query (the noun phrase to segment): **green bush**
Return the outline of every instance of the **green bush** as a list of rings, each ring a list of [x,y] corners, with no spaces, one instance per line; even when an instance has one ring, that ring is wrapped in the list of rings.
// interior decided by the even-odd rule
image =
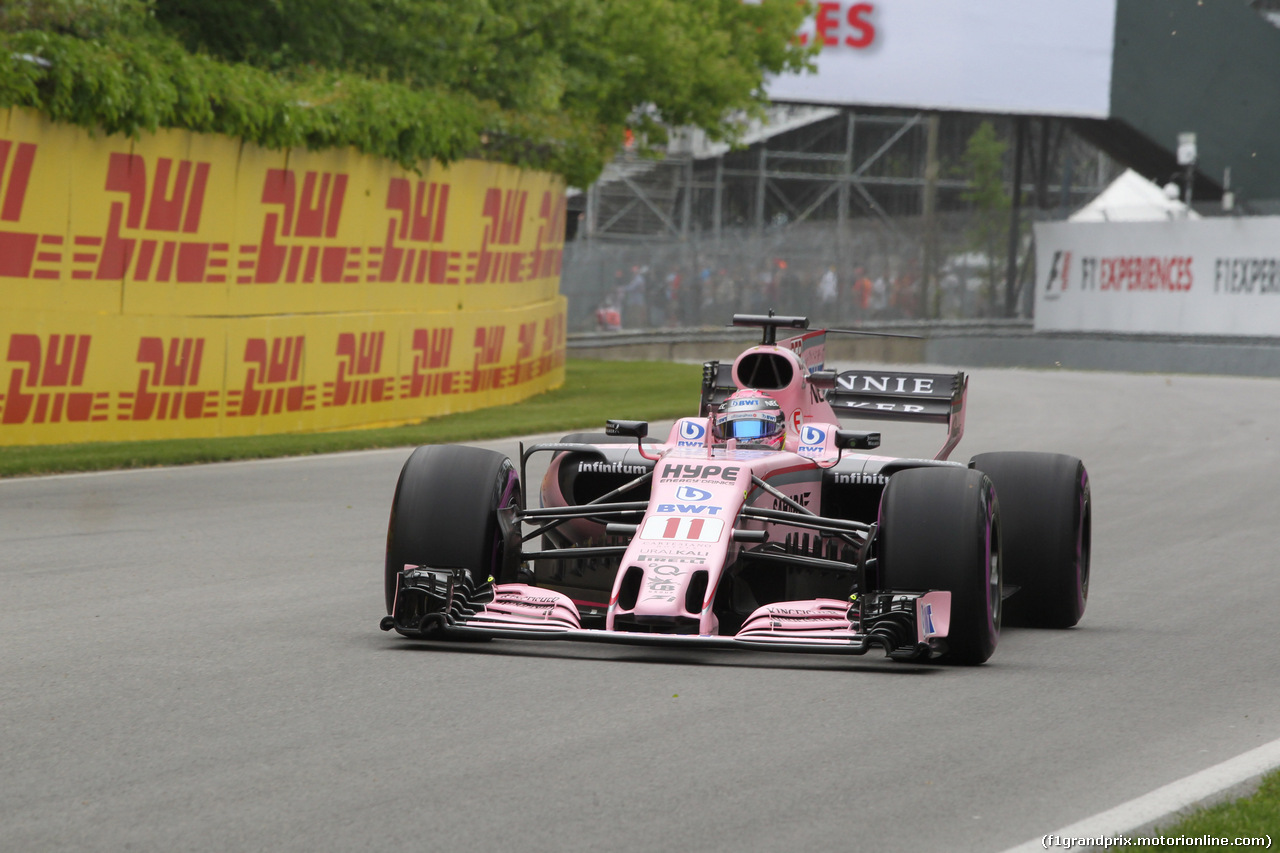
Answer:
[[[134,135],[164,127],[229,135],[270,149],[351,147],[413,168],[424,161],[477,157],[560,173],[573,186],[593,181],[629,127],[661,139],[661,123],[697,124],[716,138],[733,138],[741,113],[759,109],[764,72],[802,68],[810,55],[790,38],[806,8],[792,0],[699,0],[494,0],[478,4],[439,0],[8,0],[0,6],[0,107],[25,106],[91,130]]]

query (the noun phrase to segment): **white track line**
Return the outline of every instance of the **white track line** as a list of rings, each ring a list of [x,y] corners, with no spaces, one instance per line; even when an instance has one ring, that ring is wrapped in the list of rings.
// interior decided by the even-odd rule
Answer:
[[[1200,805],[1215,802],[1217,797],[1237,787],[1256,782],[1262,776],[1280,766],[1280,738],[1108,810],[1048,834],[1062,838],[1088,838],[1145,835],[1158,824],[1184,810]],[[1026,853],[1045,850],[1043,835],[1004,851],[1004,853]],[[1054,849],[1084,849],[1059,847]]]

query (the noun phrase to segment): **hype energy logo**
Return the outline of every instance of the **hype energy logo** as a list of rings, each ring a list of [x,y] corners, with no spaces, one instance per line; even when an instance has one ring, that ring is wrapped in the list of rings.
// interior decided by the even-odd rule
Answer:
[[[811,425],[803,425],[800,430],[800,445],[797,451],[802,454],[824,452],[827,434],[825,430]]]
[[[677,446],[682,447],[701,447],[705,445],[706,427],[695,420],[682,419],[679,426]]]

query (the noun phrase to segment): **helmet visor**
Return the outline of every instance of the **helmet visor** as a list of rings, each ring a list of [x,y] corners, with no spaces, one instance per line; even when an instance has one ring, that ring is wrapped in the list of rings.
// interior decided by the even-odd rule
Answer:
[[[777,422],[772,419],[750,418],[727,421],[723,426],[726,438],[732,438],[742,441],[749,441],[772,437],[780,431]]]

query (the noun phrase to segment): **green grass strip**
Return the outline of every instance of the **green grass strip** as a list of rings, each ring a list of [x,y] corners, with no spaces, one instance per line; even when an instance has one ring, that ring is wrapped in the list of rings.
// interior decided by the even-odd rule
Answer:
[[[1188,851],[1220,851],[1226,848],[1221,844],[1184,844],[1182,839],[1227,839],[1226,846],[1237,850],[1233,843],[1236,838],[1260,838],[1270,834],[1273,842],[1280,842],[1280,771],[1275,771],[1265,777],[1256,793],[1252,796],[1197,811],[1174,826],[1159,829],[1158,836],[1175,841],[1176,849]],[[1141,851],[1169,850],[1171,845],[1156,845],[1126,846],[1124,850]],[[1247,849],[1266,849],[1264,845],[1242,848]]]
[[[582,430],[602,430],[608,418],[658,421],[697,413],[701,371],[699,365],[667,363],[569,360],[563,387],[515,404],[438,417],[415,424],[391,428],[264,436],[0,447],[0,477],[188,464],[478,440],[534,433]]]

